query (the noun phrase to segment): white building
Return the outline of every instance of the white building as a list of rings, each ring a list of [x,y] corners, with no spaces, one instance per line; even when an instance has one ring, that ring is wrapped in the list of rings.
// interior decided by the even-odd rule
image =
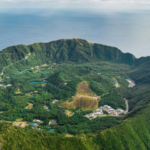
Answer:
[[[51,102],[54,104],[56,103],[60,100],[56,100],[56,99]]]

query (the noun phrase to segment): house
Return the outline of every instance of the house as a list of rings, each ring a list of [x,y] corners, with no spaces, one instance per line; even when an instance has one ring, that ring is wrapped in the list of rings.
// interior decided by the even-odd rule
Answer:
[[[92,112],[94,113],[103,113],[102,109],[98,109],[94,111]]]
[[[114,109],[112,108],[110,108],[109,111],[114,111]]]
[[[25,60],[28,59],[28,56],[25,56],[24,60],[25,58]]]
[[[39,123],[39,124],[43,123],[43,121],[36,119],[34,119],[33,122],[35,123]]]
[[[94,116],[94,114],[92,113],[88,114],[84,116],[88,118],[93,118]]]
[[[49,125],[56,125],[57,124],[57,120],[51,120],[49,123]]]
[[[51,102],[54,104],[56,103],[60,100],[56,100],[56,99]]]
[[[98,97],[93,96],[92,98],[97,99],[97,100],[101,97],[96,96]]]
[[[13,85],[9,84],[7,85],[5,86],[8,87],[12,86]]]
[[[32,126],[36,127],[40,126],[36,123],[31,123]]]
[[[124,112],[124,110],[120,109],[118,109],[115,111],[119,114],[123,114]]]

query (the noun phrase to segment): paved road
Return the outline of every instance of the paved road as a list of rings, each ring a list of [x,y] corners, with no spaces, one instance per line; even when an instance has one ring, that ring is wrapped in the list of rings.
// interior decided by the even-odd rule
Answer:
[[[126,111],[125,109],[124,114],[127,114],[129,110],[129,106],[128,101],[126,98],[124,98],[126,106]]]
[[[128,87],[133,88],[135,86],[135,82],[133,80],[127,79],[128,83],[129,83]]]

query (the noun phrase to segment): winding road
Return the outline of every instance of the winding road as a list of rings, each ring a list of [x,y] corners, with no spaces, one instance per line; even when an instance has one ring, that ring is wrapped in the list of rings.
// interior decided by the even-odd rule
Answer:
[[[2,76],[4,71],[7,67],[9,67],[14,64],[20,62],[20,61],[28,59],[28,56],[24,56],[26,57],[24,58],[23,59],[10,64],[11,65],[6,66],[3,68],[1,73],[0,76]],[[28,55],[30,55],[29,53]]]
[[[128,101],[126,98],[124,98],[126,106],[126,111],[125,109],[124,114],[127,114],[129,110],[129,106]]]

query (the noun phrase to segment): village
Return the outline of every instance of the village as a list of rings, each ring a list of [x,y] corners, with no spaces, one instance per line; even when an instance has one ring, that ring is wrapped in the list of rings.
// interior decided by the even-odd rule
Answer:
[[[112,106],[110,106],[106,105],[102,106],[98,109],[94,110],[93,113],[91,113],[84,116],[91,120],[92,119],[94,119],[98,117],[107,116],[119,116],[123,114],[124,114],[125,111],[121,109],[116,109],[116,110],[111,107]]]
[[[101,106],[100,107],[100,108],[93,111],[94,112],[86,115],[84,116],[91,120],[92,119],[94,119],[98,117],[109,116],[118,116],[128,113],[129,109],[128,100],[125,98],[124,98],[126,106],[126,110],[120,109],[116,109],[116,110],[112,108],[113,107],[107,105]],[[134,81],[129,78],[127,79],[125,80],[127,80],[129,84],[128,87],[131,88],[132,88],[136,85]],[[117,79],[115,78],[112,79],[116,82],[115,83],[116,88],[120,87],[120,85],[118,81],[119,80],[115,80]]]
[[[113,116],[118,117],[122,115],[127,113],[128,111],[129,105],[128,107],[128,102],[125,98],[126,108],[126,110],[120,109],[115,109],[108,105],[104,105],[99,107],[98,109],[94,110],[96,108],[94,108],[92,113],[88,114],[87,114],[84,116],[91,120],[96,118],[98,117],[102,117]],[[42,130],[44,129],[43,126],[44,121],[37,118],[35,118],[29,122],[23,121],[23,118],[19,118],[12,122],[14,127],[15,126],[16,126],[24,128],[27,126],[31,126],[33,129]],[[17,75],[18,73],[20,75],[25,73],[30,70],[31,72],[35,74],[44,71],[44,69],[50,69],[55,68],[56,64],[56,63],[51,64],[53,65],[42,64],[44,65],[32,67],[29,69],[28,69],[21,71],[17,71]],[[54,125],[57,125],[59,121],[56,119],[50,119],[46,126],[49,131],[50,132],[54,132],[55,128],[54,129]],[[41,84],[44,88],[46,84],[46,80],[48,77],[49,74],[46,74],[43,78],[42,76],[42,80],[38,81],[32,81],[28,83],[29,85],[34,84]],[[26,96],[29,96],[33,98],[38,92],[38,90],[37,90],[30,92],[30,91],[25,93]],[[116,77],[112,77],[114,84],[115,87],[118,88],[120,87],[120,84]],[[129,87],[134,87],[135,85],[134,81],[129,78],[125,80],[129,82],[128,88]],[[73,112],[68,109],[69,110],[65,110],[66,115],[69,117],[73,116],[76,113],[74,112]],[[27,102],[27,106],[24,108],[29,110],[32,109],[34,107],[32,102]],[[60,104],[57,106],[61,107],[59,100],[55,99],[54,99],[50,102],[53,104]],[[100,96],[95,95],[92,93],[93,96],[91,96],[93,100],[100,100]],[[19,94],[18,95],[22,93],[21,89],[19,87],[15,90],[15,94]],[[2,87],[6,88],[13,85],[10,84],[4,85],[5,84],[0,84],[0,87]],[[51,109],[46,105],[42,105],[43,109],[48,110],[46,111],[51,111]],[[67,86],[68,82],[64,82],[64,85]],[[76,97],[81,97],[80,93],[76,95],[78,96]],[[99,72],[98,71],[98,75],[100,75],[103,73]],[[2,79],[2,77],[1,76],[1,80],[4,81],[7,79]],[[30,54],[24,58],[27,59]],[[83,88],[82,85],[81,88]],[[8,78],[7,76],[6,78]],[[21,84],[20,82],[19,84]]]
[[[29,125],[31,125],[33,129],[42,130],[44,130],[39,126],[44,123],[42,122],[44,121],[37,119],[35,119],[29,124],[26,123],[28,122],[22,121],[22,118],[20,118],[18,119],[14,122],[13,121],[13,126],[17,126],[23,128],[24,128]],[[55,130],[49,127],[52,125],[57,125],[57,120],[55,119],[51,120],[50,120],[48,124],[49,128],[49,132],[53,132]]]

